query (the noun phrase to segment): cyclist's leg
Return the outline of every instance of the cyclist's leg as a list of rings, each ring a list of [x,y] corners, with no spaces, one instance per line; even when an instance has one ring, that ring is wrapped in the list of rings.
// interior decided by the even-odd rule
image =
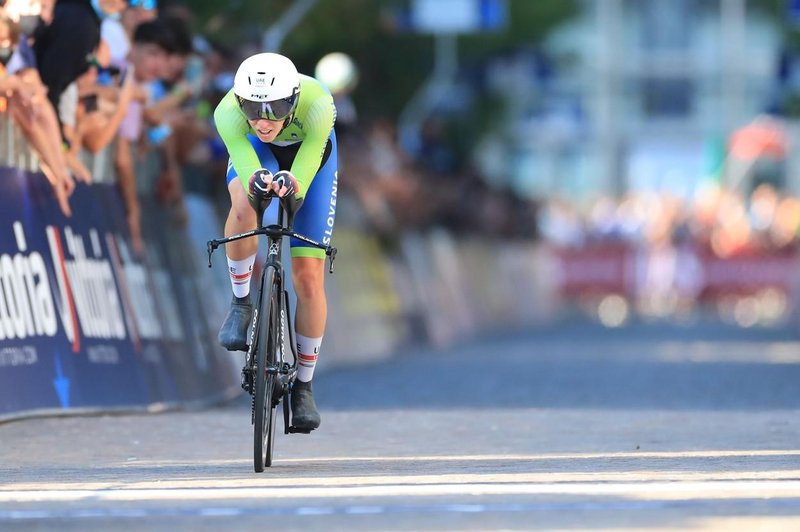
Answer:
[[[256,214],[248,202],[247,194],[238,178],[234,175],[232,180],[227,184],[231,200],[231,207],[225,224],[224,233],[226,237],[253,229],[256,225]],[[255,257],[258,242],[255,236],[226,244],[225,249],[229,261],[240,261]],[[234,284],[234,292],[238,290]]]
[[[247,198],[247,193],[236,173],[229,159],[226,175],[228,189],[231,199],[231,206],[225,226],[225,237],[254,229],[256,225],[256,215]],[[241,260],[252,255],[254,258],[257,247],[257,238],[253,237],[226,244],[226,253],[228,257],[237,260]],[[278,171],[278,162],[266,143],[262,143],[255,136],[248,135],[248,139],[253,147],[263,167],[274,173]]]
[[[322,342],[327,313],[327,305],[324,290],[324,259],[315,257],[296,257],[292,257],[292,277],[297,298],[295,318],[298,364],[297,378],[293,387],[291,397],[292,425],[298,428],[315,429],[320,425],[321,419],[314,400],[311,382]]]
[[[293,426],[314,429],[320,424],[320,418],[315,405],[311,388],[311,381],[322,341],[327,317],[327,305],[324,287],[325,256],[323,251],[293,239],[291,245],[293,282],[297,298],[295,317],[299,359],[298,380],[292,393]],[[332,150],[327,161],[317,173],[306,194],[303,206],[295,217],[294,230],[319,242],[330,243],[335,218],[338,180],[338,161],[335,135],[331,134]]]
[[[321,341],[325,327],[327,315],[327,308],[324,287],[325,257],[324,251],[292,238],[291,246],[293,284],[298,298],[295,319],[296,330],[301,336]],[[338,169],[336,138],[332,132],[331,137],[331,152],[326,162],[317,172],[305,196],[303,206],[298,212],[294,224],[294,230],[324,244],[330,244],[336,212]],[[300,374],[300,380],[311,380],[312,372]],[[314,354],[312,349],[309,354]]]
[[[247,328],[252,316],[252,307],[249,296],[252,271],[256,256],[258,241],[253,237],[229,243],[225,245],[233,296],[231,307],[221,328],[218,337],[220,344],[230,350],[241,350],[246,349]],[[256,214],[248,202],[247,194],[230,162],[226,176],[231,202],[231,208],[226,220],[224,233],[226,237],[253,229],[256,225]],[[257,139],[249,138],[263,166],[277,172],[277,162],[269,149]]]

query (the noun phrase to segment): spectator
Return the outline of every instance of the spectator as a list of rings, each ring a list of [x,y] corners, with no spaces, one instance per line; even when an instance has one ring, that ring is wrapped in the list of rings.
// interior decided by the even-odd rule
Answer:
[[[39,5],[39,16],[31,16],[32,9],[30,5],[25,5],[25,1],[9,3],[6,7],[13,6],[13,11],[20,16],[20,20],[25,22],[24,28],[20,25],[21,36],[7,66],[8,72],[12,74],[17,74],[28,84],[47,99],[47,90],[41,80],[33,47],[35,40],[34,36],[40,33],[44,27],[50,24],[53,18],[54,0],[40,0]],[[62,138],[57,111],[50,103],[46,104],[38,105],[35,117],[40,123],[47,138],[47,142],[58,154],[53,155],[51,167],[59,167],[52,172],[62,172],[66,174],[68,169],[72,172],[77,180],[87,183],[91,182],[91,174],[81,161],[71,153],[61,151]],[[71,176],[67,175],[70,190],[74,187]]]
[[[189,84],[185,79],[186,66],[192,51],[192,36],[188,25],[184,19],[170,16],[157,19],[162,26],[164,34],[169,36],[169,41],[164,43],[167,53],[164,69],[159,78],[151,83],[150,99],[143,111],[144,120],[147,125],[147,139],[150,145],[158,150],[161,160],[161,172],[156,185],[156,193],[159,200],[166,203],[177,203],[177,212],[181,222],[187,221],[183,205],[181,172],[179,162],[178,149],[182,134],[188,131],[194,115],[186,116],[181,108],[193,95],[198,88]],[[198,77],[202,77],[202,72],[198,72]]]
[[[105,17],[101,24],[101,38],[108,43],[111,55],[110,60],[111,66],[123,69],[126,65],[131,46],[131,40],[136,27],[155,18],[157,14],[157,0],[127,0],[128,7],[122,11],[119,17]]]
[[[126,114],[133,92],[133,76],[120,75],[103,80],[100,76],[100,72],[109,70],[110,55],[107,45],[102,41],[92,60],[92,67],[78,79],[79,103],[75,136],[74,149],[84,148],[95,154],[108,146],[115,139],[119,127]],[[130,68],[122,74],[130,74]]]
[[[140,217],[140,207],[136,190],[135,160],[142,130],[142,110],[149,97],[145,86],[156,79],[164,70],[169,46],[168,39],[163,30],[163,26],[155,20],[138,25],[133,36],[133,43],[129,57],[132,70],[132,82],[135,83],[126,115],[121,123],[114,164],[120,189],[126,208],[127,218],[135,251],[141,253],[144,248],[141,236]]]
[[[77,108],[77,89],[67,91],[68,87],[90,67],[86,59],[100,44],[100,28],[101,18],[119,13],[127,6],[124,0],[60,0],[55,5],[52,22],[48,25],[42,26],[35,37],[34,48],[37,63],[41,77],[48,90],[48,97],[55,109],[65,109],[58,114],[60,124],[64,125],[64,118],[71,119]],[[62,108],[62,97],[67,99]]]
[[[2,50],[2,79],[0,87],[9,97],[9,111],[34,149],[39,154],[42,170],[52,187],[61,211],[68,217],[72,214],[67,200],[75,186],[71,176],[66,172],[66,162],[60,147],[57,122],[54,111],[47,100],[45,90],[34,69],[26,68],[11,72],[5,67],[14,54],[20,38],[19,29],[15,22],[5,16],[4,12],[0,11],[0,50]]]

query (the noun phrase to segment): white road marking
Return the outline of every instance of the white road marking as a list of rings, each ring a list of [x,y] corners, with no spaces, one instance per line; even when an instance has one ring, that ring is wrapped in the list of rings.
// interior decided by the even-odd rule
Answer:
[[[661,342],[653,351],[654,359],[670,362],[681,362],[704,363],[724,362],[735,363],[783,364],[796,365],[800,360],[799,343],[794,341],[772,342],[766,345],[756,342],[742,342],[738,341],[724,342],[694,341],[696,342]]]
[[[569,484],[623,483],[628,484],[663,483],[718,483],[724,480],[733,483],[779,481],[794,481],[800,479],[800,469],[771,469],[766,468],[760,471],[689,471],[685,470],[663,471],[639,470],[598,472],[594,471],[560,472],[549,471],[510,473],[435,473],[423,475],[380,475],[312,477],[308,476],[273,477],[268,474],[242,476],[230,478],[206,478],[135,481],[126,483],[112,482],[65,483],[43,482],[10,484],[0,487],[0,502],[4,501],[13,493],[47,494],[80,492],[91,493],[143,493],[161,491],[192,490],[242,490],[246,489],[277,490],[284,493],[289,490],[314,489],[325,491],[347,487],[378,487],[388,485],[407,486],[411,489],[424,485],[447,485],[456,487],[473,484],[482,485],[503,485],[528,484],[538,486]]]
[[[682,458],[781,457],[800,456],[800,450],[791,449],[772,449],[770,450],[715,450],[693,451],[648,451],[542,454],[493,454],[471,455],[422,455],[396,456],[331,456],[307,458],[280,458],[280,464],[305,463],[356,462],[416,462],[423,461],[444,462],[519,461],[540,461],[610,459],[631,459],[658,458],[673,459]],[[137,466],[182,465],[196,465],[196,462],[161,461],[155,460],[139,460]],[[217,460],[209,463],[216,466],[237,465],[250,465],[251,461],[246,459],[236,459],[232,460]]]
[[[800,450],[791,450],[773,449],[771,450],[716,450],[694,451],[649,451],[594,453],[531,454],[458,455],[385,456],[367,457],[369,456],[349,457],[288,458],[280,460],[287,463],[355,461],[379,461],[394,462],[417,461],[506,461],[510,462],[522,460],[527,461],[552,460],[640,458],[706,458],[731,457],[800,456]]]
[[[372,514],[380,513],[383,511],[383,507],[379,506],[351,506],[345,508],[345,513],[357,515]]]
[[[221,518],[243,515],[290,515],[295,516],[358,515],[402,513],[433,513],[472,514],[510,512],[636,511],[669,508],[703,508],[723,504],[742,512],[751,507],[757,514],[766,508],[800,513],[800,469],[791,469],[800,450],[762,450],[544,454],[444,456],[412,456],[297,458],[280,461],[287,468],[274,467],[275,474],[128,482],[53,483],[49,482],[7,484],[0,488],[0,521],[131,518],[178,516]],[[486,462],[488,466],[526,462],[544,462],[556,460],[598,460],[608,463],[623,461],[632,471],[496,472],[411,475],[337,476],[316,477],[288,476],[294,467],[303,472],[303,464],[332,462],[391,463],[441,463],[446,470],[458,462]],[[756,457],[774,466],[745,471],[704,471],[636,469],[638,459],[716,460]],[[529,497],[523,503],[495,503],[479,497],[510,497]],[[133,471],[140,467],[159,468],[158,462],[130,465]],[[214,466],[249,465],[246,461],[225,461]]]
[[[290,505],[267,506],[263,505],[207,508],[189,507],[151,507],[133,510],[105,506],[88,510],[62,509],[52,509],[48,511],[24,510],[0,511],[0,525],[4,521],[33,521],[54,520],[62,524],[64,520],[97,519],[187,517],[217,518],[222,517],[285,515],[304,517],[339,515],[422,514],[538,513],[611,512],[630,511],[649,512],[667,509],[678,509],[684,512],[695,510],[704,511],[711,505],[719,511],[721,505],[705,500],[667,501],[657,500],[648,501],[619,499],[609,500],[548,500],[519,503],[457,504],[426,503],[416,504],[403,503],[363,506],[332,505],[328,506],[304,506],[298,507]],[[789,501],[751,498],[727,502],[741,515],[723,517],[696,517],[698,521],[707,523],[706,529],[732,530],[772,529],[777,530],[797,529],[800,518],[794,515],[769,517],[763,513],[773,511],[800,510],[800,500],[796,499]],[[748,512],[756,513],[756,518],[751,518],[758,526],[741,526],[748,518]],[[720,519],[732,521],[735,526],[711,526]]]
[[[233,508],[199,508],[199,514],[203,516],[211,517],[228,516],[232,516],[239,515],[240,512]]]
[[[541,483],[519,482],[506,483],[490,482],[410,484],[393,483],[373,485],[251,487],[229,488],[212,487],[194,488],[143,488],[44,490],[10,490],[0,492],[0,503],[144,501],[164,501],[171,500],[188,501],[268,499],[307,499],[457,496],[522,496],[529,495],[613,496],[644,500],[667,500],[761,498],[800,498],[800,480],[742,480],[619,482],[571,482]],[[395,482],[402,479],[395,477]]]

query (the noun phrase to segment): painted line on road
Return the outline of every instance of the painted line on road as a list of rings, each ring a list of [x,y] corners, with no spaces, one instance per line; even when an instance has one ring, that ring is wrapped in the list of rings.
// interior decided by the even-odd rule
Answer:
[[[699,471],[683,470],[654,471],[647,469],[632,469],[628,471],[536,471],[506,472],[501,470],[478,473],[438,473],[434,471],[424,475],[408,474],[348,476],[342,475],[316,476],[299,473],[293,476],[291,468],[276,468],[271,469],[276,475],[254,475],[210,478],[201,476],[190,479],[161,479],[121,482],[61,482],[45,481],[10,484],[0,487],[0,503],[8,493],[68,493],[76,491],[93,492],[118,492],[124,490],[147,490],[260,489],[272,489],[283,490],[303,488],[316,488],[327,489],[343,487],[397,485],[409,486],[436,485],[500,484],[504,485],[523,484],[548,485],[614,483],[634,484],[671,483],[767,482],[772,481],[800,481],[800,469],[781,469],[753,471]],[[375,471],[382,470],[376,462]]]
[[[281,462],[294,463],[314,462],[359,461],[381,461],[394,462],[417,461],[518,461],[591,459],[642,458],[706,458],[729,457],[759,457],[782,456],[800,456],[800,450],[787,450],[774,449],[770,450],[715,450],[693,451],[650,451],[591,453],[530,454],[500,454],[478,455],[440,455],[353,457],[340,456],[332,457],[302,458],[293,458],[281,459]]]
[[[648,511],[678,509],[685,511],[705,509],[712,505],[719,512],[721,502],[713,499],[650,500],[634,500],[630,499],[604,500],[593,499],[580,501],[528,501],[524,503],[447,503],[352,505],[254,506],[223,506],[192,508],[166,507],[132,508],[97,507],[91,508],[36,510],[0,510],[0,523],[7,521],[27,521],[125,518],[130,519],[180,517],[224,518],[247,516],[268,516],[287,515],[301,517],[330,516],[335,515],[364,516],[390,514],[414,514],[449,513],[453,514],[574,512],[625,511]],[[758,526],[763,527],[766,523],[766,514],[789,511],[796,512],[800,507],[800,499],[765,499],[755,497],[725,501],[721,503],[733,505],[739,515],[749,514],[758,516]],[[789,517],[792,522],[798,519]]]
[[[747,498],[794,498],[800,500],[800,480],[773,481],[718,481],[624,482],[619,483],[591,482],[557,483],[483,483],[351,485],[347,486],[261,487],[222,488],[218,487],[190,488],[109,489],[35,490],[16,490],[0,492],[0,503],[142,501],[156,501],[175,500],[186,501],[240,499],[269,499],[358,498],[430,496],[482,496],[501,495],[505,496],[528,495],[614,496],[646,500],[728,499]]]
[[[735,341],[736,342],[723,342],[696,341],[692,342],[662,342],[652,348],[652,359],[670,362],[713,363],[721,362],[732,363],[752,363],[782,365],[795,365],[800,363],[799,343],[795,341],[773,342],[768,343]],[[635,358],[641,359],[641,351],[632,351]]]
[[[358,456],[331,456],[296,458],[280,458],[280,464],[337,463],[383,462],[390,463],[417,462],[524,462],[574,460],[594,460],[641,459],[656,458],[660,459],[713,458],[794,457],[800,457],[800,450],[790,449],[772,449],[770,450],[715,450],[693,451],[647,451],[541,454],[484,454],[458,455]],[[196,466],[198,462],[167,460],[150,460],[142,459],[130,464],[130,468],[158,466]],[[250,465],[251,461],[247,459],[231,459],[229,460],[214,460],[205,462],[217,466]]]
[[[308,517],[343,515],[350,516],[396,514],[453,514],[518,513],[628,511],[648,511],[678,509],[688,511],[707,508],[712,501],[704,500],[657,501],[612,500],[603,501],[546,501],[521,503],[445,504],[386,504],[361,506],[272,506],[188,508],[154,508],[140,509],[106,508],[53,510],[44,511],[34,510],[0,510],[0,522],[17,521],[65,520],[86,519],[130,519],[180,517],[198,517],[207,518],[261,516],[285,516]],[[732,502],[740,514],[756,514],[781,510],[795,510],[800,507],[800,500],[776,500],[746,499]],[[770,518],[761,514],[756,522],[761,527],[770,522]],[[737,517],[737,522],[741,522],[742,517]],[[719,510],[718,504],[714,503],[714,507]],[[792,523],[797,518],[789,518]]]

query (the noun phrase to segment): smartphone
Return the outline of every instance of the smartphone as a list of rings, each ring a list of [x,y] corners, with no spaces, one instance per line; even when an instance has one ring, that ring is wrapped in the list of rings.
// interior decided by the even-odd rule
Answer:
[[[193,95],[198,95],[201,91],[203,87],[204,77],[204,63],[202,58],[196,55],[193,55],[188,58],[184,73],[184,77],[187,83],[191,87]]]
[[[118,76],[118,84],[121,88],[124,85],[126,78],[128,74],[129,68],[122,68],[124,69],[120,69]]]
[[[112,86],[115,81],[115,77],[120,74],[120,69],[115,66],[111,66],[107,67],[97,67],[97,84],[104,86]]]
[[[90,94],[82,97],[81,99],[86,113],[90,113],[94,112],[98,110],[98,98],[97,94]]]

